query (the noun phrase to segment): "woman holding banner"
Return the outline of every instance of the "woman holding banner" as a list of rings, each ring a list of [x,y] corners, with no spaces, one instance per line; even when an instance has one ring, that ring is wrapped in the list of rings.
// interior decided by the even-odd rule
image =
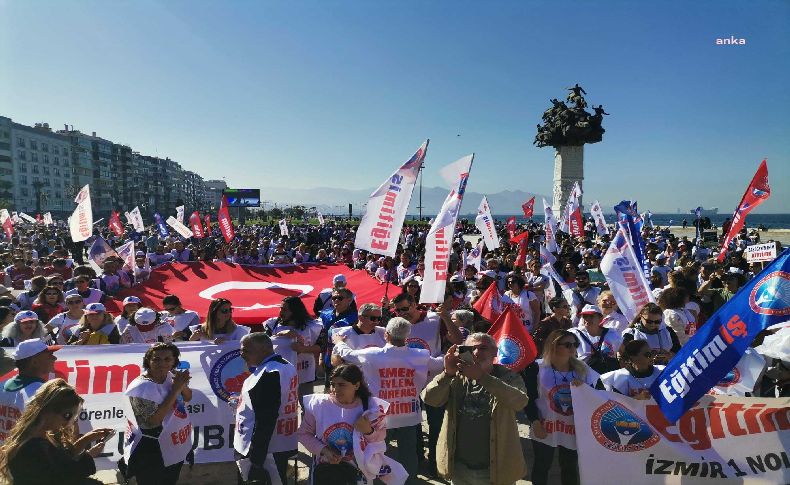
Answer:
[[[588,385],[599,389],[603,389],[598,373],[576,357],[576,349],[581,345],[576,335],[568,330],[554,330],[545,341],[542,361],[535,362],[525,369],[524,378],[529,400],[525,412],[530,423],[529,437],[532,442],[535,459],[531,480],[536,485],[544,485],[548,483],[548,474],[554,458],[555,448],[559,453],[559,462],[561,474],[561,484],[566,485],[576,485],[580,483],[576,440],[570,386]]]
[[[652,365],[655,354],[646,340],[632,340],[623,346],[621,357],[623,368],[606,373],[601,376],[601,380],[606,390],[615,392],[641,400],[651,399],[649,388],[664,368],[662,365]]]
[[[180,350],[173,343],[156,343],[145,352],[142,365],[145,372],[130,383],[125,393],[129,400],[131,411],[128,415],[135,417],[129,422],[130,430],[124,440],[124,459],[128,466],[126,472],[127,478],[135,476],[139,485],[173,485],[177,483],[182,464],[192,448],[192,425],[183,403],[192,399],[192,391],[188,386],[190,375],[188,369],[178,370]]]
[[[681,347],[678,337],[674,330],[665,324],[663,318],[663,311],[656,303],[647,303],[640,310],[629,327],[623,334],[623,344],[636,339],[646,340],[656,355],[654,359],[655,363],[665,365],[675,354]]]

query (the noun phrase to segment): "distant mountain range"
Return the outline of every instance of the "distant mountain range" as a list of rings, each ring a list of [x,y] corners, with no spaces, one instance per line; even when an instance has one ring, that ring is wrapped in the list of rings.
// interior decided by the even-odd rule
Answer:
[[[274,202],[279,207],[286,205],[302,205],[308,207],[315,207],[324,214],[348,214],[348,204],[352,203],[352,212],[356,215],[360,214],[370,194],[375,188],[356,190],[322,187],[307,189],[264,187],[261,191],[261,197],[267,210],[273,207]],[[475,214],[478,206],[483,195],[487,196],[493,214],[521,214],[521,205],[534,195],[536,199],[535,209],[536,213],[542,213],[541,197],[551,200],[548,196],[521,191],[506,190],[490,194],[484,194],[469,191],[465,193],[462,209],[462,214]],[[422,193],[423,209],[423,216],[432,218],[439,210],[450,189],[440,187],[423,187]],[[412,215],[418,215],[419,187],[414,190],[408,213]]]

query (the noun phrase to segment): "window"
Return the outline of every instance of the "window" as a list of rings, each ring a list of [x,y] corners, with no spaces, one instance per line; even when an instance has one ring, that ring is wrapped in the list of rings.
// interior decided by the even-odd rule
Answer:
[[[55,165],[59,165],[59,159],[56,155],[54,158],[53,164]]]
[[[21,160],[25,160],[27,159],[25,150],[18,150],[18,158]]]
[[[36,141],[31,139],[30,142],[30,147],[32,150],[36,150],[38,149]]]
[[[60,154],[59,153],[59,147],[57,145],[53,145],[53,153],[56,155]]]
[[[47,152],[49,151],[49,145],[46,143],[42,143],[42,151]]]
[[[44,154],[43,157],[43,162],[45,163],[49,163],[49,158],[47,154]]]
[[[53,171],[54,175],[59,176],[60,176],[60,170],[58,168],[54,168]]]
[[[18,137],[17,140],[17,145],[20,147],[25,147],[25,142],[24,138],[20,137]]]
[[[39,173],[39,169],[37,165],[33,165],[31,171],[32,173],[37,174]]]
[[[23,185],[27,185],[27,176],[23,175],[21,176],[20,177],[20,183]]]
[[[48,178],[44,178],[44,185],[46,186],[50,186],[50,179]]]
[[[23,196],[27,197],[29,194],[29,189],[27,188],[22,188],[21,191],[22,196]]]
[[[31,156],[30,157],[32,162],[38,162],[38,154],[34,152],[31,152]]]
[[[60,199],[62,198],[62,194],[60,192],[56,192],[55,195],[56,199]]]
[[[49,167],[45,166],[43,168],[43,172],[45,175],[49,175]]]

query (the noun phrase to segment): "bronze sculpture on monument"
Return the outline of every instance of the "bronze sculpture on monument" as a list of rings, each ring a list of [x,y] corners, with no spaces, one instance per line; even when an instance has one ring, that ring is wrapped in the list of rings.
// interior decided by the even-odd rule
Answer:
[[[601,142],[605,130],[602,126],[603,115],[608,115],[601,104],[593,108],[595,115],[586,111],[587,103],[583,96],[587,94],[577,82],[574,87],[566,88],[570,91],[566,100],[571,106],[562,101],[551,99],[552,106],[543,113],[543,124],[538,124],[534,144],[540,147],[551,146],[555,148],[555,157],[553,199],[552,207],[556,214],[562,211],[575,181],[582,187],[583,177],[583,148],[584,144]]]

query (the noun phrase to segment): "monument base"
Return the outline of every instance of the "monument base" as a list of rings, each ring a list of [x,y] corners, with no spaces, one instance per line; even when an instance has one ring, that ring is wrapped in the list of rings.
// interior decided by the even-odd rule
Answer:
[[[554,169],[553,196],[552,208],[556,217],[560,216],[575,182],[583,189],[583,169],[584,149],[583,144],[579,146],[561,146],[555,148]]]

